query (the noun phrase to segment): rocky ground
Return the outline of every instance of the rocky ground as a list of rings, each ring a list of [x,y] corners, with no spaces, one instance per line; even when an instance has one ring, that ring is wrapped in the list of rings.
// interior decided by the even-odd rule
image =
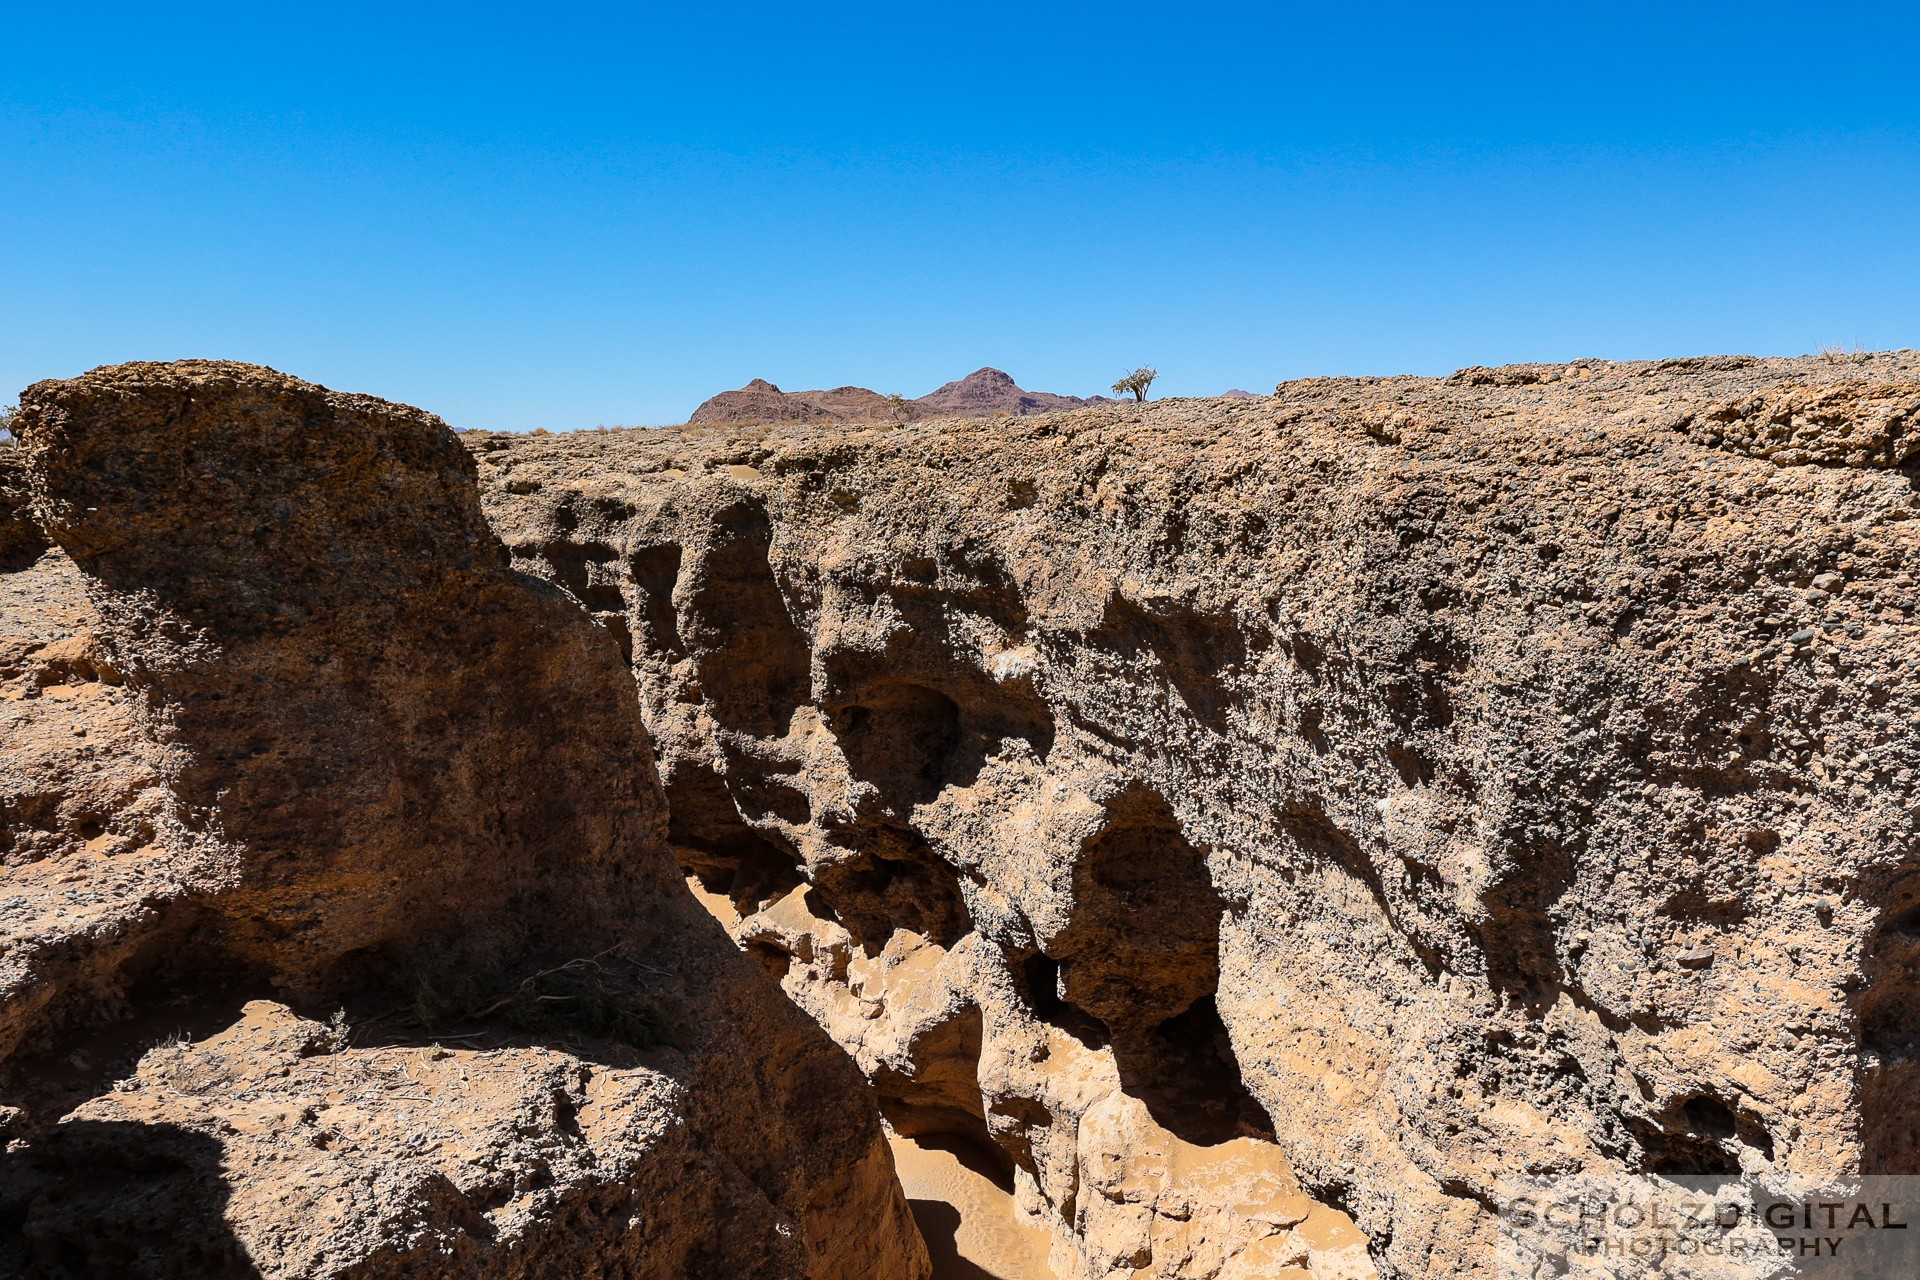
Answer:
[[[1919,1171],[1920,855],[1914,840],[1917,467],[1920,450],[1920,356],[1898,353],[1842,361],[1729,358],[1468,369],[1449,378],[1311,379],[1255,396],[908,425],[704,427],[533,438],[470,432],[488,517],[520,567],[564,587],[621,646],[658,752],[675,854],[732,935],[858,1061],[897,1132],[988,1152],[1052,1242],[1060,1276],[1477,1275],[1487,1266],[1493,1206],[1519,1176],[1578,1171]]]
[[[667,849],[665,803],[620,649],[564,592],[515,572],[481,517],[473,462],[444,423],[421,411],[329,391],[251,365],[125,365],[27,391],[0,477],[0,1051],[0,1274],[29,1276],[498,1277],[919,1277],[927,1268],[868,1090],[850,1062],[698,908]]]

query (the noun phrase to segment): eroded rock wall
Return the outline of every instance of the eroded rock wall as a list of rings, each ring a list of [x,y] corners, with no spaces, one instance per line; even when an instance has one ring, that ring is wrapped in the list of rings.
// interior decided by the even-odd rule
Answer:
[[[1515,1176],[1576,1170],[1913,1172],[1920,1163],[1915,833],[1915,448],[1920,359],[1905,353],[1842,364],[1741,358],[1466,370],[1450,379],[1312,380],[1261,398],[1116,406],[1009,422],[928,422],[895,429],[691,429],[536,438],[472,434],[488,516],[520,566],[566,587],[625,647],[660,758],[676,851],[733,933],[862,1064],[896,1127],[986,1145],[1013,1167],[1028,1208],[1051,1223],[1062,1275],[1232,1276],[1365,1267],[1335,1216],[1316,1220],[1292,1179],[1359,1224],[1379,1265],[1399,1275],[1474,1274],[1487,1263],[1492,1201]]]
[[[514,571],[481,516],[471,457],[432,415],[235,363],[125,365],[28,389],[15,425],[25,444],[0,481],[29,495],[33,525],[0,571],[5,787],[1,1048],[0,1271],[36,1275],[793,1277],[920,1277],[927,1269],[866,1086],[844,1053],[793,1007],[691,898],[667,849],[665,808],[621,653],[564,592]]]

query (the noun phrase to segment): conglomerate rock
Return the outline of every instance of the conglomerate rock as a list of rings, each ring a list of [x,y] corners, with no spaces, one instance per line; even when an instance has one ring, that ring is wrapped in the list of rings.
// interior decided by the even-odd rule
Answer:
[[[860,1061],[896,1127],[985,1144],[1013,1167],[1027,1208],[1052,1226],[1062,1275],[1221,1276],[1354,1269],[1353,1246],[1301,1237],[1287,1169],[1366,1232],[1376,1264],[1400,1276],[1475,1274],[1488,1264],[1497,1200],[1521,1176],[1581,1171],[1920,1172],[1920,852],[1915,843],[1917,533],[1913,435],[1920,357],[1903,352],[1842,363],[1740,358],[1465,370],[1451,378],[1318,379],[1281,385],[1275,395],[880,428],[692,428],[535,439],[472,433],[487,513],[516,562],[570,591],[626,649],[669,796],[673,847],[734,935]],[[1221,1188],[1264,1168],[1271,1197]]]
[[[444,423],[422,411],[329,391],[253,365],[192,361],[119,366],[29,388],[16,421],[35,531],[0,569],[0,860],[0,1124],[0,1272],[50,1276],[491,1277],[915,1277],[927,1270],[867,1089],[847,1057],[786,1001],[690,896],[665,844],[665,807],[618,648],[562,591],[513,571],[480,514],[473,462]],[[10,457],[0,495],[19,491]]]

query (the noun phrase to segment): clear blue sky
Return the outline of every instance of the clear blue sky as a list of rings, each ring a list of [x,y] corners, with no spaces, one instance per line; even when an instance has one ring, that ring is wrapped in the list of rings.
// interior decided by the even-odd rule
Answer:
[[[1920,6],[1826,4],[906,5],[5,5],[0,13],[0,400],[32,380],[132,358],[230,356],[429,407],[463,427],[678,422],[706,395],[762,375],[790,388],[856,383],[914,396],[987,363],[1038,389],[1089,394],[1139,362],[1158,366],[1165,394],[1206,394],[1314,373],[1443,372],[1464,364],[1731,351],[1799,354],[1825,343],[1920,347]]]

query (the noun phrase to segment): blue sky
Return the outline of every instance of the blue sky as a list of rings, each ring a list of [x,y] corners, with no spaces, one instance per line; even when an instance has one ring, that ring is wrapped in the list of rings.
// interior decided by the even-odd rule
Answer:
[[[1920,6],[1866,5],[724,5],[3,6],[0,26],[0,400],[32,380],[126,359],[218,356],[260,361],[324,383],[424,405],[461,426],[554,428],[679,421],[706,395],[762,375],[790,388],[856,383],[915,396],[988,363],[1039,389],[1089,394],[1140,362],[1158,366],[1164,394],[1208,394],[1310,374],[1445,372],[1464,364],[1715,352],[1802,353],[1825,343],[1920,347]]]

